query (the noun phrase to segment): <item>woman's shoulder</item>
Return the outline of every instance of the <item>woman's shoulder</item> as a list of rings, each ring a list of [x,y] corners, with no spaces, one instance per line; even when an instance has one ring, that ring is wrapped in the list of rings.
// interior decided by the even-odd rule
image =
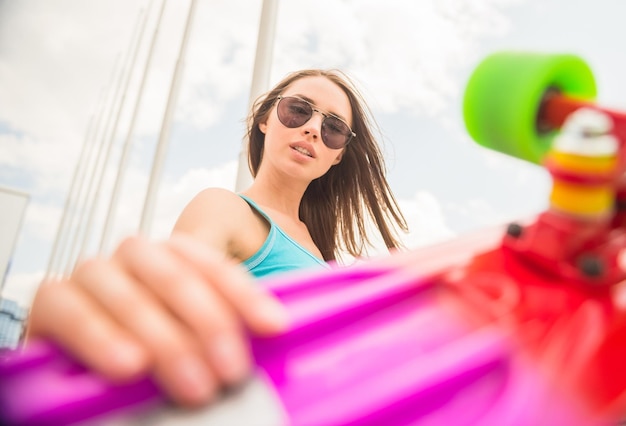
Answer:
[[[213,202],[217,201],[230,203],[239,204],[243,201],[239,195],[232,191],[224,188],[214,187],[210,187],[202,190],[196,195],[192,201],[195,200]]]
[[[237,194],[227,189],[221,188],[215,188],[211,187],[200,191],[189,203],[186,207],[183,213],[187,212],[193,214],[197,213],[203,216],[209,215],[214,218],[218,217],[222,217],[231,221],[241,214],[245,214],[249,209],[246,202]]]
[[[251,220],[251,214],[246,202],[234,192],[221,188],[206,188],[198,193],[186,206],[181,213],[173,230],[180,231],[195,235],[203,239],[213,240],[219,246],[230,242],[237,231],[237,226]]]

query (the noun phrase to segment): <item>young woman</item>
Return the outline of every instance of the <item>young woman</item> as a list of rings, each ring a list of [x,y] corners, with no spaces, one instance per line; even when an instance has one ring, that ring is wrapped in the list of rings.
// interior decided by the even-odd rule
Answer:
[[[278,333],[289,325],[282,306],[252,278],[296,269],[326,267],[343,253],[361,257],[371,242],[367,222],[372,221],[389,249],[400,246],[395,229],[407,230],[405,221],[385,179],[384,161],[372,132],[365,103],[347,77],[338,72],[307,70],[289,75],[254,105],[249,121],[249,165],[256,180],[241,194],[214,188],[203,190],[186,206],[167,241],[153,243],[141,237],[126,238],[109,258],[94,258],[82,263],[68,280],[42,283],[32,306],[27,336],[53,339],[92,368],[112,378],[124,380],[150,372],[174,400],[187,406],[207,402],[223,384],[234,384],[246,376],[251,365],[242,329],[261,334]]]

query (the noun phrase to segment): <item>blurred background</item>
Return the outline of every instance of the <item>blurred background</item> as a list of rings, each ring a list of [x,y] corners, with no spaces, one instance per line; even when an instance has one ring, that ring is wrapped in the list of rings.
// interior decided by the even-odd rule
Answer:
[[[110,251],[123,236],[139,231],[158,141],[166,140],[148,233],[155,238],[167,237],[181,209],[199,190],[213,185],[235,190],[238,162],[248,109],[263,0],[200,0],[196,1],[130,0],[0,0],[0,194],[0,211],[5,211],[1,255],[7,259],[1,296],[26,307],[51,262],[59,272],[70,268],[76,256]],[[465,132],[461,111],[463,91],[472,70],[489,53],[505,49],[578,54],[588,62],[596,75],[600,103],[624,109],[626,57],[623,53],[625,2],[614,0],[420,0],[414,1],[328,0],[274,1],[273,49],[267,71],[268,88],[290,71],[309,67],[338,68],[348,73],[363,93],[380,128],[390,182],[412,229],[405,239],[408,247],[419,247],[513,219],[533,215],[546,207],[550,180],[543,168],[478,147]],[[64,242],[53,256],[62,221]]]

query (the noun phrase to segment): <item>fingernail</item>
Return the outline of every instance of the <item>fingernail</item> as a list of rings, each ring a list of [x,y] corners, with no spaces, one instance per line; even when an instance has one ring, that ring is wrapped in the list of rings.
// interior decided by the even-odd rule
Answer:
[[[116,370],[120,370],[128,374],[132,374],[138,372],[144,365],[145,355],[142,349],[138,346],[134,344],[126,342],[118,342],[115,344],[107,345],[108,351],[106,358],[110,365],[114,366]]]
[[[214,384],[209,375],[206,367],[197,358],[190,356],[183,356],[176,360],[175,369],[180,392],[185,394],[187,398],[195,401],[202,402],[206,401],[213,394],[214,388]]]
[[[290,318],[287,309],[280,303],[272,299],[263,301],[257,308],[256,311],[258,315],[263,321],[274,329],[281,330],[285,329],[290,324]]]
[[[246,349],[243,345],[237,338],[229,336],[217,336],[210,342],[209,349],[209,354],[216,370],[221,378],[230,384],[234,384],[241,381],[249,374],[250,368],[250,361],[247,355]]]

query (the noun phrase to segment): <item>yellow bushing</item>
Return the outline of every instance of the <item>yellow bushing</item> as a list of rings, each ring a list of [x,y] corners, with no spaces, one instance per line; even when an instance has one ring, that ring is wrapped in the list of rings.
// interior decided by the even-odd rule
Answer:
[[[606,174],[615,170],[617,166],[617,158],[615,155],[601,156],[589,156],[564,152],[553,150],[549,155],[554,165],[561,169],[573,172],[578,172],[586,174]]]
[[[575,215],[594,216],[604,215],[612,211],[615,197],[615,173],[618,166],[618,156],[619,140],[611,133],[614,124],[611,117],[600,111],[589,108],[581,108],[570,115],[563,125],[562,132],[555,140],[552,149],[548,154],[548,168],[553,178],[553,185],[550,197],[551,205],[555,208]]]
[[[577,215],[591,216],[602,215],[610,211],[613,207],[614,195],[614,191],[611,185],[588,185],[576,184],[569,182],[554,180],[550,197],[550,202],[553,207],[559,210]]]

